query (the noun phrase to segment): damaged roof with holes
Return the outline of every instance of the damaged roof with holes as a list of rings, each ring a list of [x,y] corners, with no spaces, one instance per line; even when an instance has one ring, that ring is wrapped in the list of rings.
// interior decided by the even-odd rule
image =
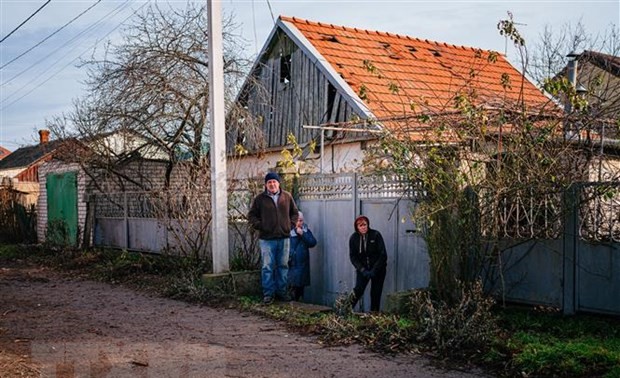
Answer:
[[[522,103],[532,112],[550,103],[550,99],[530,82],[500,54],[491,51],[437,42],[379,31],[373,31],[322,23],[291,17],[280,16],[279,24],[310,52],[326,62],[334,76],[339,76],[365,104],[374,117],[380,120],[396,116],[454,111],[458,97],[469,99],[475,103],[490,108],[515,107]]]

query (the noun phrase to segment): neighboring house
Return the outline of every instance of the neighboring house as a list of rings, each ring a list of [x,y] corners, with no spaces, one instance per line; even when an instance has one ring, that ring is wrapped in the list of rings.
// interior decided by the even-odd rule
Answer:
[[[299,171],[328,173],[357,170],[361,167],[368,141],[374,139],[373,134],[362,130],[392,128],[399,119],[454,113],[457,96],[464,95],[476,103],[491,109],[517,108],[523,105],[532,110],[557,107],[500,54],[476,48],[458,46],[389,33],[334,25],[281,16],[264,46],[237,100],[257,118],[264,134],[266,146],[262,151],[245,141],[242,122],[229,122],[228,147],[230,152],[236,143],[244,143],[249,152],[230,173],[234,177],[258,176],[275,166],[284,147],[290,147],[287,137],[291,133],[304,150],[305,164]],[[428,130],[414,124],[408,132],[423,140]],[[310,141],[318,145],[319,153],[311,153],[308,148]]]
[[[40,243],[52,238],[57,242],[75,245],[84,241],[88,246],[92,233],[94,214],[88,212],[89,196],[103,192],[142,191],[159,187],[164,178],[167,154],[152,141],[132,131],[122,131],[104,133],[81,139],[67,139],[55,153],[53,159],[49,159],[38,169],[38,177],[40,192],[38,199],[37,236]]]
[[[10,180],[11,184],[21,195],[21,203],[26,206],[36,204],[39,192],[38,175],[38,170],[41,165],[52,158],[54,153],[61,145],[62,141],[49,141],[49,130],[39,130],[39,144],[30,146],[22,147],[10,154],[0,161],[0,180],[6,181]]]
[[[49,141],[49,130],[39,130],[39,144],[30,146],[22,147],[18,149],[0,161],[0,177],[9,177],[17,180],[17,182],[38,182],[38,167],[45,162],[51,159],[54,152],[59,148],[62,143],[61,141]]]
[[[599,118],[611,120],[616,120],[620,119],[620,57],[610,55],[592,51],[585,51],[575,57],[576,63],[576,86],[585,92],[585,98],[588,102],[588,109],[592,114],[593,118]],[[608,131],[607,137],[612,137],[617,139],[619,136],[617,127]],[[567,67],[560,73],[567,76]]]
[[[587,119],[592,120],[584,130],[582,125],[580,132],[574,136],[578,140],[579,144],[588,146],[592,151],[594,158],[589,171],[590,181],[603,181],[618,180],[620,176],[620,114],[620,57],[610,55],[592,51],[585,51],[580,54],[571,56],[571,62],[556,76],[571,79],[570,71],[575,70],[574,84],[580,94],[587,102]],[[565,105],[566,110],[570,112],[572,107]]]
[[[12,152],[7,149],[1,146],[0,147],[0,160],[1,160],[8,156],[8,155]]]
[[[110,161],[121,161],[130,158],[137,158],[161,160],[168,160],[169,156],[163,149],[159,147],[155,141],[142,135],[135,131],[130,129],[126,130],[124,129],[115,131],[103,133],[80,139],[80,143],[83,145],[82,150],[88,150],[90,154],[98,156]]]

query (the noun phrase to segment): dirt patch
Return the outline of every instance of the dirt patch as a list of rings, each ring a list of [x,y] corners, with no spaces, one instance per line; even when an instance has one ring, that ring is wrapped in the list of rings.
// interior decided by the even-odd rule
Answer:
[[[148,295],[123,287],[66,276],[47,269],[19,266],[0,268],[0,377],[290,377],[474,377],[481,376],[459,371],[444,371],[432,367],[425,358],[413,355],[387,357],[367,352],[358,346],[336,347],[323,347],[316,338],[294,334],[276,322],[233,309],[211,308]]]

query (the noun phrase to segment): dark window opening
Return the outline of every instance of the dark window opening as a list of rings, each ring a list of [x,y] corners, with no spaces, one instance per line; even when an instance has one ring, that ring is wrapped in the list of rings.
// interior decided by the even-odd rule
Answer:
[[[441,53],[437,50],[429,50],[433,56],[440,57],[441,57]]]
[[[291,55],[289,54],[290,55],[285,55],[280,57],[280,83],[288,84],[291,80]]]
[[[329,117],[328,122],[330,123],[339,121],[337,118],[339,110],[339,106],[335,106],[336,100],[337,91],[335,87],[330,83],[328,86],[327,110],[327,112]],[[334,130],[325,130],[325,137],[332,138],[336,135]]]
[[[334,105],[335,97],[337,92],[335,87],[330,83],[328,86],[328,102],[327,106],[330,111],[331,112]]]

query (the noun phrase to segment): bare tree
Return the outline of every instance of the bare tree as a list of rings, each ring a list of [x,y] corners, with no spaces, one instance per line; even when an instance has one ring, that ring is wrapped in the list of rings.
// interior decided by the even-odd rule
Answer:
[[[586,137],[595,140],[607,137],[619,138],[618,125],[613,121],[620,118],[620,30],[618,25],[610,24],[604,32],[596,34],[589,33],[580,21],[576,24],[565,24],[558,31],[547,25],[538,42],[531,49],[532,59],[526,67],[528,73],[547,91],[566,106],[572,102],[575,106],[567,108],[581,123],[576,130],[590,134]],[[576,62],[575,84],[568,82],[568,66],[572,59]],[[578,95],[577,101],[569,98]],[[570,90],[571,85],[576,91]]]
[[[113,171],[115,163],[130,156],[158,158],[169,162],[166,179],[168,183],[173,164],[181,160],[190,160],[199,167],[209,151],[208,96],[209,91],[208,74],[209,66],[206,6],[189,2],[184,9],[164,8],[156,4],[149,7],[142,13],[136,15],[132,23],[124,28],[122,43],[107,45],[103,58],[81,62],[88,70],[88,92],[85,97],[75,101],[74,112],[54,118],[48,126],[60,137],[75,136],[96,152],[87,159],[85,166]],[[251,62],[243,56],[243,43],[235,33],[236,25],[232,17],[227,17],[223,27],[224,49],[225,94],[229,108],[233,106],[235,94]],[[110,145],[110,141],[102,137],[112,132],[120,132],[125,142],[122,147]]]
[[[158,219],[170,235],[170,249],[182,255],[202,258],[209,255],[206,250],[209,243],[209,226],[211,222],[209,150],[209,66],[207,16],[206,4],[188,2],[184,8],[153,4],[137,15],[123,30],[121,42],[107,45],[102,56],[94,55],[80,65],[88,70],[87,95],[74,101],[74,111],[56,117],[48,122],[48,126],[57,137],[67,140],[66,148],[56,156],[66,160],[77,162],[91,179],[90,184],[105,196],[113,192],[141,192],[129,201],[141,209],[135,216]],[[243,134],[253,139],[242,142],[260,145],[262,134],[257,131],[256,124],[244,108],[235,108],[235,97],[251,63],[244,55],[244,42],[235,32],[237,27],[232,16],[223,21],[225,99],[230,120],[237,133],[243,128]],[[108,196],[103,206],[120,207],[123,203],[113,203],[115,196]],[[240,146],[233,151],[245,151]]]
[[[580,21],[575,24],[568,23],[555,30],[552,25],[547,25],[541,35],[539,40],[533,44],[530,52],[532,57],[527,70],[534,80],[542,85],[547,79],[555,77],[566,68],[571,53],[578,54],[584,51],[593,51],[617,57],[620,53],[620,32],[617,25],[610,24],[604,33],[590,34]]]

